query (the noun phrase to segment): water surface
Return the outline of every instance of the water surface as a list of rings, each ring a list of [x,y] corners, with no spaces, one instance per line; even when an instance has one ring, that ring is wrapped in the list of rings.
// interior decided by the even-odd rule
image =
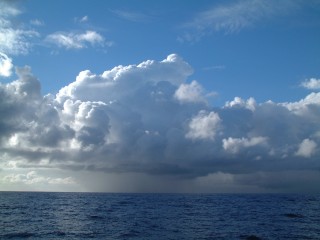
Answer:
[[[0,239],[113,239],[320,239],[320,195],[248,194],[121,194],[99,193],[56,193],[34,192],[0,192]]]

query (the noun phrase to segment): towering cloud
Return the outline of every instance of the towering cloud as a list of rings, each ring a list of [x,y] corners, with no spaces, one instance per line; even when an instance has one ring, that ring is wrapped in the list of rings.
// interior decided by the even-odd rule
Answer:
[[[140,173],[161,176],[177,176],[181,179],[195,179],[194,184],[205,183],[207,178],[219,182],[216,177],[228,177],[228,182],[247,184],[247,179],[261,179],[251,184],[264,187],[274,186],[268,183],[280,172],[290,172],[289,176],[294,177],[294,172],[313,172],[320,167],[319,157],[320,127],[319,100],[318,93],[313,93],[300,101],[292,103],[258,103],[252,98],[245,100],[238,97],[221,107],[212,107],[207,103],[205,94],[200,84],[188,79],[193,71],[190,65],[177,55],[173,54],[161,61],[149,60],[136,65],[118,66],[99,75],[92,73],[88,70],[80,72],[75,81],[61,89],[56,96],[42,96],[40,92],[40,83],[32,74],[29,67],[16,69],[19,79],[10,83],[0,85],[0,98],[1,164],[2,168],[14,162],[14,167],[33,168],[41,167],[60,169],[96,171],[111,173]],[[70,181],[67,179],[41,178],[41,181]],[[25,177],[29,182],[38,179],[34,175]],[[13,175],[5,179],[15,179]]]

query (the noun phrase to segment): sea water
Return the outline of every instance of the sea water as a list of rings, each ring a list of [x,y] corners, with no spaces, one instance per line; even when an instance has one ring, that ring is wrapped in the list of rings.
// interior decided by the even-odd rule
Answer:
[[[320,239],[320,195],[248,194],[122,194],[100,193],[58,193],[36,192],[0,192],[0,239],[138,239],[290,239]]]

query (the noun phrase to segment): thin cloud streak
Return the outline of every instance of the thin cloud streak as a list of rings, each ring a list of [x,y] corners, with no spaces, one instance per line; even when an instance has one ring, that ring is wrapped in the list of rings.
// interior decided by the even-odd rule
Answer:
[[[279,1],[249,0],[240,1],[230,4],[216,6],[208,10],[201,12],[190,21],[183,25],[183,29],[185,29],[185,33],[177,39],[181,41],[195,41],[199,40],[206,35],[216,32],[221,32],[227,34],[236,33],[247,28],[253,27],[261,21],[268,20],[278,16],[292,11],[298,7],[297,1],[289,1],[285,0],[280,2]]]
[[[117,16],[123,19],[134,22],[145,22],[150,20],[150,16],[149,16],[146,14],[141,13],[137,12],[130,11],[118,10],[111,10],[109,11],[113,13]]]
[[[100,45],[101,46],[106,46],[111,47],[112,43],[105,40],[103,36],[98,33],[94,31],[87,31],[83,33],[65,32],[58,32],[51,34],[46,37],[46,41],[59,47],[62,47],[68,49],[80,49],[88,47],[88,44],[92,46]]]
[[[30,20],[30,24],[36,26],[44,26],[45,25],[44,21],[42,21],[38,19],[32,19],[34,20]]]

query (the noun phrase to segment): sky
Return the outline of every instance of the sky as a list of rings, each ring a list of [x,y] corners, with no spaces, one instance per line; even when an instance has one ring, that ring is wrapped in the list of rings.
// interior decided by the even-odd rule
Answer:
[[[18,1],[0,0],[0,190],[39,191],[159,192],[221,193],[320,192],[320,2],[315,0],[242,0],[215,1],[197,0],[184,1],[110,0],[65,0],[48,1],[32,0]]]

